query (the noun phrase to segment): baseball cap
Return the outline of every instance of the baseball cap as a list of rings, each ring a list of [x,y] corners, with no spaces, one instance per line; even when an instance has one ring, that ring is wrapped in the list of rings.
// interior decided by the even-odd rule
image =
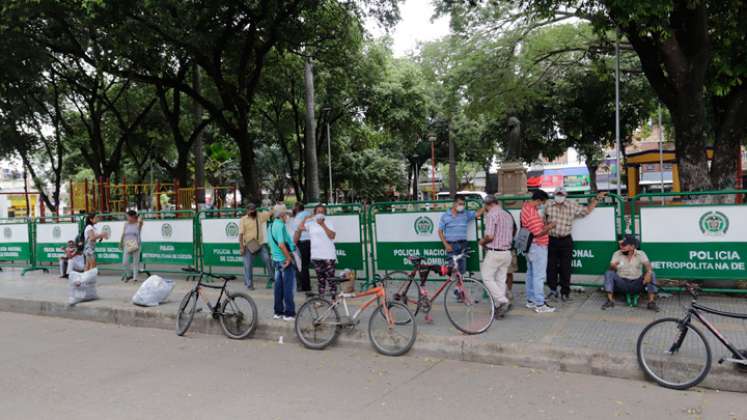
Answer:
[[[632,245],[637,247],[638,245],[638,241],[635,236],[631,235],[625,235],[622,241],[621,240],[621,245]]]
[[[487,205],[488,204],[493,204],[497,203],[497,199],[496,199],[495,195],[491,194],[487,194],[483,199],[483,203]]]
[[[562,186],[558,186],[560,187],[557,187],[554,193],[556,195],[566,195],[567,197],[567,192],[565,188]]]
[[[250,203],[246,206],[246,210],[248,211],[252,211],[257,209],[256,204],[252,203]]]

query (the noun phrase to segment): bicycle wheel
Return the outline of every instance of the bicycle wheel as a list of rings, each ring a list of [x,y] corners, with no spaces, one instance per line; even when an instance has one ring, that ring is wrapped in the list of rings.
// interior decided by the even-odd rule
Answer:
[[[192,290],[185,295],[179,306],[176,318],[176,334],[179,336],[183,336],[189,328],[192,322],[197,307],[198,297],[196,290]]]
[[[246,338],[252,334],[256,328],[257,324],[257,311],[256,304],[250,296],[242,293],[228,293],[226,298],[222,303],[220,309],[220,324],[226,336],[233,339],[242,339]]]
[[[416,339],[417,327],[411,312],[404,304],[393,302],[389,302],[388,306],[390,317],[397,322],[388,323],[384,310],[384,306],[380,305],[371,316],[369,320],[369,337],[372,344],[379,353],[389,356],[399,356],[408,352],[412,347]]]
[[[304,346],[311,349],[320,350],[325,348],[333,342],[338,337],[340,326],[340,318],[335,306],[325,299],[318,297],[310,299],[303,304],[297,313],[295,323],[295,331],[297,336]]]
[[[388,300],[392,302],[400,302],[413,312],[413,316],[417,316],[420,309],[419,302],[419,289],[417,284],[420,280],[409,278],[409,273],[401,272],[395,272],[384,278],[384,286],[387,292]]]
[[[486,331],[493,323],[495,309],[493,300],[485,286],[476,280],[469,278],[464,278],[461,284],[457,281],[451,282],[444,292],[444,305],[447,316],[451,323],[459,330],[464,333],[469,335],[480,334]]]
[[[691,324],[682,324],[680,319],[672,318],[664,318],[655,321],[644,328],[638,339],[636,348],[639,365],[646,375],[663,387],[680,390],[685,390],[700,383],[707,375],[711,367],[711,350],[709,345],[701,331]]]

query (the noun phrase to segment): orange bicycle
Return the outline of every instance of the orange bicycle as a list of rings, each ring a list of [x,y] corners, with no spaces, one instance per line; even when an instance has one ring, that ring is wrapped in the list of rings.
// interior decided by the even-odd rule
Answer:
[[[304,346],[311,349],[320,350],[325,348],[335,341],[343,328],[354,328],[360,321],[360,317],[364,310],[376,302],[377,306],[370,318],[368,324],[368,330],[369,338],[373,346],[379,353],[390,356],[399,356],[408,352],[412,347],[416,339],[416,323],[410,310],[404,305],[394,302],[388,302],[384,286],[378,286],[362,292],[352,293],[341,292],[331,300],[321,296],[312,297],[303,304],[296,315],[295,330],[297,336]],[[364,298],[371,295],[371,299],[362,304],[355,313],[351,316],[347,300]],[[328,280],[337,283],[345,282],[346,278],[336,278]],[[340,305],[345,313],[341,316],[338,310]]]

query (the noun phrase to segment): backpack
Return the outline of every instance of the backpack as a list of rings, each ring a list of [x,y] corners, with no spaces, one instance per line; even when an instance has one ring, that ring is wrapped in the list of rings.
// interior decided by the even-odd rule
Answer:
[[[518,254],[526,255],[528,252],[533,240],[533,234],[526,228],[522,225],[520,229],[519,229],[514,238],[513,244]]]

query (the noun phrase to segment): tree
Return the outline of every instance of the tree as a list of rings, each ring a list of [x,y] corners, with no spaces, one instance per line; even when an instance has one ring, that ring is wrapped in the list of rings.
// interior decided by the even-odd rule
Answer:
[[[629,44],[640,60],[642,70],[651,86],[672,117],[681,180],[686,190],[720,189],[734,186],[739,147],[744,136],[747,113],[747,47],[742,40],[747,36],[747,26],[742,24],[747,14],[747,3],[739,0],[714,1],[602,0],[501,1],[496,3],[467,0],[459,2],[440,1],[440,10],[452,13],[468,26],[488,31],[520,26],[523,35],[543,26],[572,18],[581,18],[591,22],[602,37],[610,31],[619,31],[626,37],[622,41]],[[714,146],[714,158],[709,170],[706,154],[706,145],[711,142]],[[490,18],[478,21],[475,16]]]

